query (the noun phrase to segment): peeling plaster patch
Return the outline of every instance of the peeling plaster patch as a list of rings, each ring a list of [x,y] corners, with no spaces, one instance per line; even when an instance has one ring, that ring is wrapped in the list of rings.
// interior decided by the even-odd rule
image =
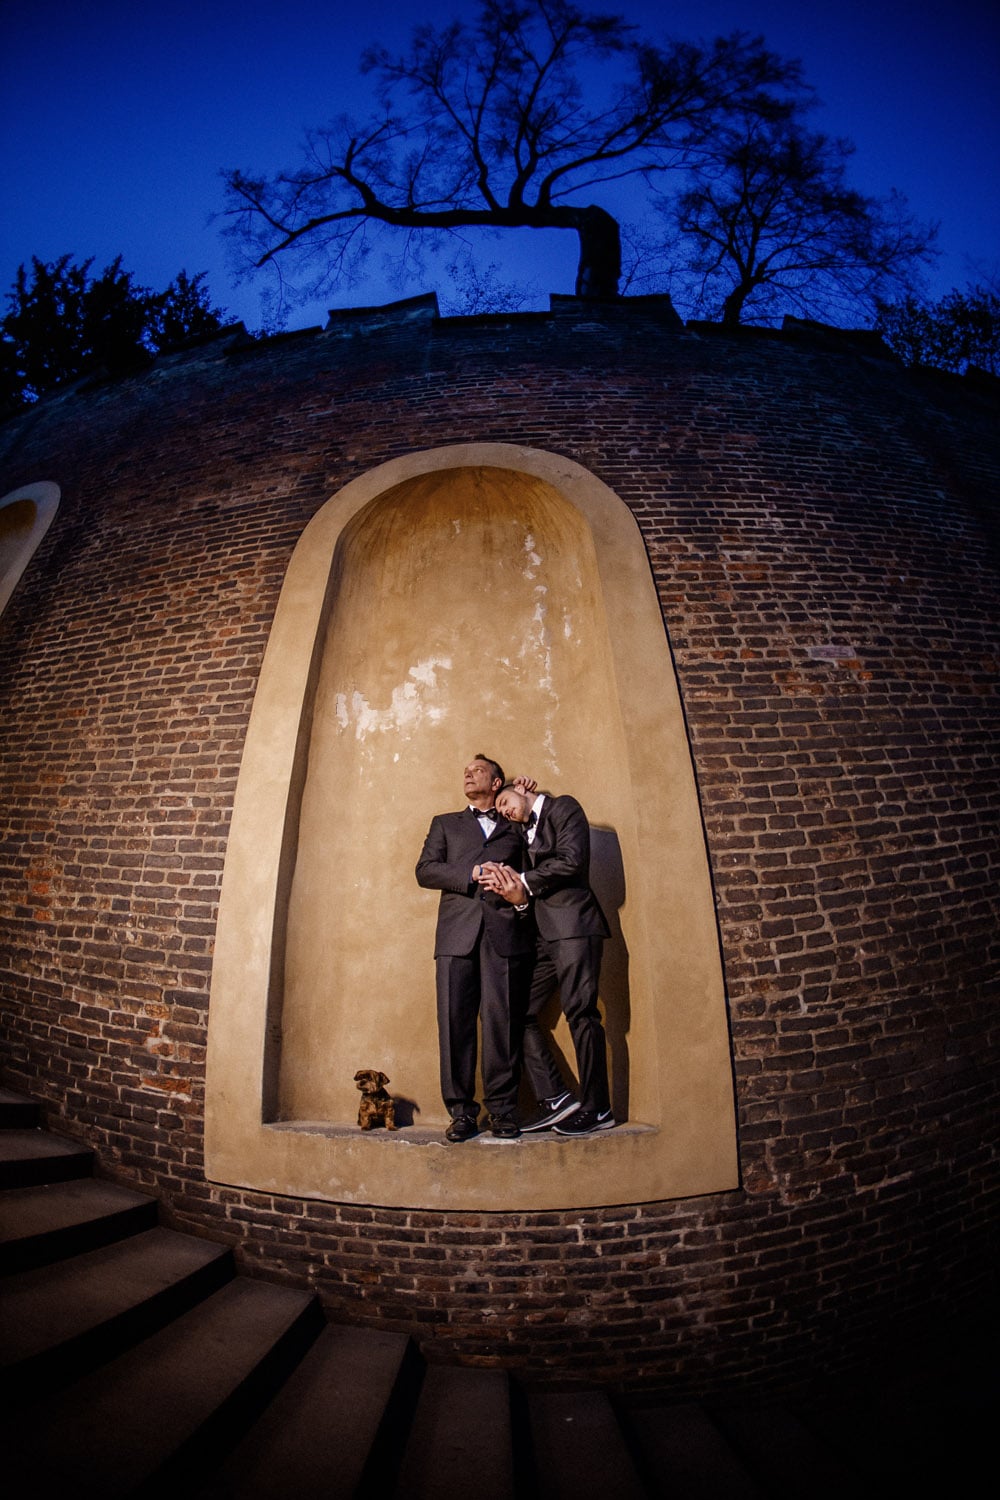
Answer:
[[[436,673],[437,669],[450,670],[452,665],[451,658],[431,658],[410,668],[408,675],[417,681],[433,688],[437,686]]]
[[[558,706],[558,699],[553,692],[551,641],[547,624],[548,608],[546,598],[548,591],[546,585],[535,585],[536,602],[524,636],[520,652],[521,659],[537,662],[537,684],[540,690],[552,694],[551,714]]]
[[[451,658],[431,658],[410,668],[407,681],[393,688],[389,707],[382,709],[373,707],[364,694],[356,690],[349,696],[340,692],[336,697],[335,712],[339,728],[347,731],[353,722],[356,740],[364,740],[369,734],[389,732],[397,733],[411,729],[422,721],[439,722],[446,716],[447,708],[439,703],[428,703],[423,689],[434,690],[438,688],[437,671],[451,669]]]

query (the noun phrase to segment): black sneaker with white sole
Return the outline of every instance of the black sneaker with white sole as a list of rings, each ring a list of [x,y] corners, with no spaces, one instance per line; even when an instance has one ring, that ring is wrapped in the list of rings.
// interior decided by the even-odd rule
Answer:
[[[576,1113],[553,1127],[557,1134],[572,1136],[577,1136],[615,1128],[616,1122],[611,1110],[600,1111],[579,1109]]]
[[[568,1091],[559,1095],[541,1100],[535,1113],[526,1120],[521,1122],[521,1129],[523,1133],[548,1130],[577,1112],[580,1107],[579,1103]]]

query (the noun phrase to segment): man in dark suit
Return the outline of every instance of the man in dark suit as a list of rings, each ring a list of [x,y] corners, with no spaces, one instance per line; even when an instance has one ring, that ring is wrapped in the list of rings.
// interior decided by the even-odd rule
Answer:
[[[536,960],[523,1039],[523,1061],[539,1104],[538,1113],[521,1126],[526,1130],[555,1129],[559,1134],[580,1135],[615,1127],[610,1102],[605,1035],[598,1008],[598,990],[603,941],[609,934],[608,924],[589,885],[590,835],[586,814],[573,796],[552,797],[522,790],[520,782],[502,788],[495,800],[498,812],[525,831],[524,873],[490,860],[480,879],[518,909],[527,899],[535,916],[538,932]],[[557,986],[573,1040],[580,1083],[579,1106],[568,1092],[539,1029],[538,1016]]]
[[[420,886],[441,891],[435,943],[438,1023],[442,1096],[452,1118],[445,1137],[452,1142],[463,1142],[477,1135],[479,1106],[476,1100],[477,1018],[481,1019],[484,1098],[494,1135],[504,1140],[520,1134],[516,1116],[521,1031],[532,972],[534,939],[532,919],[478,879],[487,860],[519,871],[525,854],[522,833],[497,816],[493,802],[505,779],[498,763],[483,755],[476,755],[464,770],[464,790],[468,805],[463,811],[439,815],[433,818],[415,872]]]

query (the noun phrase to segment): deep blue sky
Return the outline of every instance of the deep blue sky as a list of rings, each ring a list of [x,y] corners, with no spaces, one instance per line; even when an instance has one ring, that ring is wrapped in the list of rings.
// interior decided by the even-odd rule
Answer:
[[[345,110],[363,109],[368,85],[355,66],[363,46],[374,40],[403,47],[415,19],[445,20],[474,12],[473,0],[372,0],[351,6],[336,0],[90,0],[0,0],[0,202],[0,293],[10,288],[19,262],[71,253],[102,267],[120,251],[139,281],[160,290],[180,268],[208,271],[212,298],[253,327],[261,321],[256,290],[234,286],[214,213],[222,207],[221,167],[274,169],[295,163],[300,132]],[[648,32],[698,38],[742,30],[762,33],[773,50],[803,59],[806,76],[824,102],[816,127],[854,139],[853,185],[870,194],[900,189],[919,218],[940,221],[941,260],[929,284],[933,295],[1000,269],[1000,9],[994,0],[954,0],[945,6],[900,0],[678,0],[626,0],[617,8]],[[519,231],[517,274],[533,277],[541,293],[572,291],[576,260],[574,236]],[[377,279],[293,314],[290,327],[322,321],[326,305],[358,305],[437,288],[432,274],[402,289]]]

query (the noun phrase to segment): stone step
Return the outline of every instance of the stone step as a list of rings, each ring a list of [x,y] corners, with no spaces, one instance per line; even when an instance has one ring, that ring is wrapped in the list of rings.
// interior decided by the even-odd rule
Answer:
[[[18,1188],[84,1177],[92,1174],[94,1156],[91,1150],[75,1141],[61,1138],[43,1130],[13,1128],[0,1131],[0,1189]]]
[[[128,1351],[54,1396],[42,1397],[0,1425],[6,1480],[12,1492],[52,1500],[57,1496],[107,1500],[126,1495],[187,1493],[257,1411],[322,1325],[317,1301],[309,1294],[240,1277]]]
[[[691,1403],[672,1406],[640,1403],[626,1406],[621,1415],[646,1486],[651,1494],[682,1497],[686,1500],[765,1500],[765,1496],[741,1463],[727,1439],[701,1406]]]
[[[453,1500],[454,1496],[473,1495],[479,1500],[511,1500],[515,1494],[510,1393],[507,1374],[497,1370],[431,1365],[426,1372],[394,1491],[396,1500],[419,1496],[421,1500]]]
[[[0,1272],[6,1274],[44,1265],[109,1243],[156,1226],[158,1209],[156,1199],[91,1177],[6,1191],[0,1195]]]
[[[727,1405],[712,1409],[712,1415],[746,1467],[754,1476],[766,1495],[774,1500],[844,1500],[844,1496],[865,1497],[873,1493],[864,1476],[821,1441],[796,1413],[784,1407],[761,1402]]]
[[[236,1277],[228,1248],[152,1225],[157,1204],[146,1196],[90,1177],[92,1156],[87,1148],[24,1125],[23,1097],[8,1101],[18,1122],[0,1130],[0,1267],[7,1267],[0,1307],[0,1429],[5,1477],[40,1500],[141,1495],[160,1500],[180,1489],[202,1500],[332,1500],[364,1493],[395,1500],[445,1500],[472,1492],[477,1499],[638,1500],[673,1495],[696,1500],[860,1500],[910,1471],[885,1439],[886,1413],[872,1412],[872,1430],[845,1460],[856,1416],[823,1408],[827,1423],[763,1402],[670,1406],[639,1398],[615,1406],[603,1391],[524,1392],[501,1371],[425,1365],[406,1336],[326,1325],[312,1295]],[[938,1471],[943,1478],[954,1471],[955,1453],[940,1444]]]
[[[198,1494],[199,1500],[349,1500],[361,1491],[364,1478],[392,1461],[397,1468],[405,1429],[415,1401],[423,1364],[405,1335],[328,1324],[258,1420]],[[383,1484],[364,1485],[367,1493],[385,1494]]]
[[[157,1329],[233,1276],[231,1255],[227,1247],[162,1228],[152,1228],[127,1239],[52,1265],[11,1276],[5,1280],[0,1308],[0,1388],[22,1398],[45,1386],[65,1381],[94,1364],[113,1358],[131,1343]]]
[[[41,1110],[36,1101],[30,1097],[8,1088],[0,1087],[0,1129],[26,1128],[37,1128],[41,1122]]]
[[[809,1426],[843,1460],[869,1475],[876,1494],[976,1495],[983,1488],[981,1476],[993,1470],[994,1423],[1000,1406],[1000,1373],[996,1364],[997,1324],[988,1302],[981,1304],[975,1322],[957,1323],[954,1346],[911,1344],[909,1365],[889,1369],[873,1364],[861,1379],[844,1383],[838,1390],[813,1398],[803,1415]]]
[[[528,1412],[538,1493],[548,1500],[634,1500],[647,1500],[647,1491],[638,1473],[609,1397],[601,1390],[564,1393],[533,1393],[529,1396]]]

